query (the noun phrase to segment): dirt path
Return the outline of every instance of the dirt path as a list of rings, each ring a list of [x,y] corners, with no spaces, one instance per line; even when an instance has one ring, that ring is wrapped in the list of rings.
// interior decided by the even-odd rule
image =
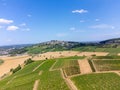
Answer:
[[[41,75],[43,71],[41,71],[40,70],[39,75]]]
[[[93,72],[88,74],[94,74],[107,73],[114,73],[120,76],[120,71],[96,71],[98,72]],[[77,74],[75,75],[69,76],[69,78],[75,77],[85,75],[87,74]]]
[[[117,72],[113,72],[120,76],[120,72],[116,71]]]
[[[88,62],[88,60],[84,59],[86,60],[78,60],[79,66],[80,66],[80,70],[81,74],[93,73],[92,72],[91,68]]]
[[[41,80],[36,80],[34,84],[33,90],[37,90],[38,89],[39,81]]]
[[[63,70],[61,69],[60,68],[61,74],[66,83],[70,89],[71,90],[79,90],[77,88],[70,79],[65,77],[64,74]]]
[[[16,77],[15,75],[11,80],[10,80],[5,84],[7,85],[13,81]]]
[[[39,67],[45,63],[45,61],[42,62],[42,63],[35,68],[34,67],[33,72],[39,68]]]
[[[57,59],[56,62],[50,67],[49,71],[54,71],[59,70],[61,69],[53,69],[55,65],[58,61]]]

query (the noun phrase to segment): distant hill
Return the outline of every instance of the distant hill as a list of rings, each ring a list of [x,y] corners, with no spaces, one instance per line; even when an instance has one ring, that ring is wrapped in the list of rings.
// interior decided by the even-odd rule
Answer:
[[[26,49],[28,52],[29,53],[33,54],[34,53],[35,54],[47,52],[54,51],[58,51],[69,50],[73,50],[75,48],[87,46],[95,46],[99,44],[97,43],[92,43],[94,42],[89,43],[91,42],[87,43],[89,42],[85,43],[70,41],[65,41],[51,40],[51,41],[40,43],[26,48]]]
[[[30,46],[34,45],[32,44],[21,44],[17,45],[12,45],[0,46],[0,49],[9,49],[14,48],[18,49]]]
[[[78,42],[64,41],[52,40],[50,41],[41,43],[34,45],[30,47],[25,48],[28,50],[28,53],[34,53],[34,54],[47,52],[50,51],[56,51],[69,50],[74,47],[78,47],[83,44],[80,43]]]
[[[4,55],[13,54],[18,54],[25,53],[27,51],[23,48],[31,46],[34,44],[21,44],[19,45],[12,45],[4,46],[0,46],[0,55]]]
[[[56,51],[70,50],[81,51],[93,51],[112,52],[114,51],[115,53],[116,49],[116,48],[120,48],[120,38],[115,38],[117,39],[111,39],[99,42],[81,42],[67,41],[63,41],[53,40],[49,41],[36,44],[32,45],[31,44],[25,45],[15,46],[18,48],[16,48],[12,50],[11,50],[9,54],[22,54],[27,52],[27,53],[31,54],[35,54],[47,52]],[[8,47],[12,47],[14,46],[10,46]],[[119,52],[117,49],[117,53]],[[113,48],[112,50],[110,49]]]
[[[100,42],[100,44],[104,47],[111,47],[115,48],[120,47],[120,38],[114,38],[116,39],[111,39],[103,41]]]

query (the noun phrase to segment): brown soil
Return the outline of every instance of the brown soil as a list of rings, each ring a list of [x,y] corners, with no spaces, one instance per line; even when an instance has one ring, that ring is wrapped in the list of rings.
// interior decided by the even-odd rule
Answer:
[[[33,58],[33,60],[43,60],[47,58],[48,59],[56,58],[65,57],[76,56],[74,55],[81,56],[85,56],[83,55],[88,56],[90,56],[94,54],[97,56],[105,56],[109,53],[103,52],[85,52],[71,51],[60,51],[58,52],[49,52],[41,54],[38,55]]]
[[[4,63],[1,65],[0,66],[0,77],[5,74],[9,72],[11,68],[16,68],[19,64],[23,64],[25,60],[26,60],[31,57],[29,56],[24,55],[24,56],[8,57],[0,57],[3,61],[4,59]]]
[[[88,62],[88,60],[78,60],[79,66],[80,66],[80,70],[81,74],[93,73],[92,72],[91,68]]]

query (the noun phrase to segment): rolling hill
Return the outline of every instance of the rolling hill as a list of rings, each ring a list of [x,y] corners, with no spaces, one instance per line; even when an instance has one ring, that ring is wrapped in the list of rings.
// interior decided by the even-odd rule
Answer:
[[[116,53],[120,52],[120,38],[116,38],[118,39],[111,39],[103,41],[97,42],[82,42],[66,41],[60,41],[54,40],[50,41],[37,44],[34,45],[29,47],[24,48],[24,50],[25,50],[30,54],[35,54],[47,52],[56,51],[70,50],[79,51],[90,51],[94,52],[92,51],[102,52],[100,51],[104,52],[108,52],[113,53],[113,50],[115,54]]]
[[[29,54],[36,54],[54,51],[61,51],[65,50],[68,51],[66,50],[81,51],[89,51],[93,52],[94,51],[99,52],[103,51],[102,52],[119,53],[120,51],[120,38],[114,38],[116,39],[111,39],[103,41],[97,42],[80,42],[68,41],[64,41],[52,40],[47,42],[43,42],[38,44],[29,45],[25,45],[21,47],[17,48],[15,48],[9,51],[9,54],[13,55],[20,54],[28,53]],[[12,49],[14,46],[12,47],[11,45]]]

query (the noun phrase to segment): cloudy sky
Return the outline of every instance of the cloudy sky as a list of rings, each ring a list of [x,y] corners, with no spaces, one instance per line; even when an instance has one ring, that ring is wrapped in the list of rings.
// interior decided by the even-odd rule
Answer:
[[[45,41],[54,40],[58,40],[77,41],[98,41],[107,39],[112,38],[120,37],[120,0],[0,0],[0,45],[22,44],[29,43],[37,43]]]

